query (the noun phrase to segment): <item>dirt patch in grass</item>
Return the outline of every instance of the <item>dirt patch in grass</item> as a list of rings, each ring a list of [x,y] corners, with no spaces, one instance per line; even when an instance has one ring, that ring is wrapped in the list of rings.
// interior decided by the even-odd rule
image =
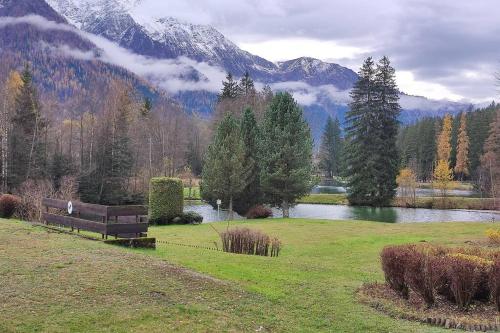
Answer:
[[[500,317],[498,311],[493,303],[484,304],[480,303],[474,303],[467,312],[458,310],[456,306],[445,300],[441,297],[436,297],[436,303],[432,308],[427,308],[423,300],[414,293],[410,292],[409,300],[405,300],[400,297],[389,287],[386,284],[374,283],[372,284],[366,284],[358,290],[358,297],[361,302],[369,305],[393,317],[422,322],[427,324],[449,328],[454,328],[479,331],[496,331],[500,330]]]
[[[233,332],[254,331],[262,327],[261,332],[279,330],[280,324],[271,316],[273,304],[258,295],[241,290],[235,285],[167,263],[152,256],[134,253],[99,242],[91,241],[64,234],[49,232],[45,229],[20,222],[0,220],[0,332],[171,332]]]

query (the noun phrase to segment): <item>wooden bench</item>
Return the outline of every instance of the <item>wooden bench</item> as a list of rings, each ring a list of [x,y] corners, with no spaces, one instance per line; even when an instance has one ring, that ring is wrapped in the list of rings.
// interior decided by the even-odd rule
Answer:
[[[148,224],[144,217],[147,213],[147,206],[132,205],[134,206],[107,206],[84,203],[76,201],[72,202],[72,214],[55,214],[50,212],[50,208],[61,210],[67,213],[69,201],[48,198],[44,198],[42,204],[46,210],[43,214],[43,219],[46,224],[56,225],[70,227],[72,231],[76,228],[78,232],[82,230],[100,233],[103,239],[110,235],[122,238],[145,237],[148,230]]]

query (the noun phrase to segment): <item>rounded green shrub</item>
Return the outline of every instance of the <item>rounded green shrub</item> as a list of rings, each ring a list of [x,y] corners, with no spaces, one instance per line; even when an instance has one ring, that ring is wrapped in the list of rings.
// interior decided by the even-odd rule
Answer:
[[[150,182],[149,199],[149,222],[152,224],[168,224],[176,217],[182,215],[183,211],[183,184],[180,179],[163,177],[159,177],[157,178],[152,178]]]

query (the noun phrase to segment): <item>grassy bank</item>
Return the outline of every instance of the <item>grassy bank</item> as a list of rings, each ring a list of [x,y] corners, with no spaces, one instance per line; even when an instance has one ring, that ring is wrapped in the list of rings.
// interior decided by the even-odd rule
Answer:
[[[491,198],[456,197],[449,197],[445,198],[437,197],[417,197],[415,208],[442,209],[459,209],[482,210],[492,210],[499,209],[500,200],[497,200],[497,207],[495,207],[494,200]],[[312,194],[298,200],[298,203],[315,204],[342,205],[347,205],[348,202],[346,194]],[[392,202],[392,207],[407,207],[408,205],[404,201],[397,198]]]
[[[473,184],[465,182],[454,181],[449,184],[449,190],[461,190],[470,191],[474,190],[474,188]],[[417,187],[423,189],[432,189],[436,186],[429,182],[419,182],[418,184],[417,182]]]
[[[379,260],[379,253],[383,246],[389,244],[426,241],[466,246],[466,242],[484,239],[485,230],[492,227],[491,223],[388,224],[381,223],[352,221],[337,222],[296,219],[298,220],[273,220],[244,222],[239,224],[264,231],[271,235],[280,237],[284,244],[283,251],[278,258],[259,257],[227,254],[213,251],[207,251],[178,246],[160,246],[157,251],[148,253],[171,262],[188,267],[221,279],[234,282],[242,286],[248,291],[258,293],[273,303],[273,311],[267,315],[275,319],[275,325],[265,327],[268,331],[303,332],[446,332],[440,329],[390,318],[357,302],[355,292],[364,282],[383,281]],[[219,236],[208,225],[155,227],[149,233],[158,239],[179,243],[213,247]],[[226,223],[214,223],[215,228],[222,229],[226,227]]]
[[[497,205],[495,208],[495,201],[491,198],[484,198],[462,197],[448,197],[444,198],[440,197],[416,197],[416,203],[415,208],[449,209],[458,209],[481,210],[491,210],[500,209],[498,199],[497,201]],[[393,207],[407,207],[406,203],[396,199],[393,203]]]
[[[189,200],[201,200],[200,189],[199,187],[192,187],[191,190],[191,192],[189,188],[185,187],[184,190],[184,199]]]
[[[50,232],[40,227],[34,227],[25,223],[0,219],[0,333],[17,332],[226,332],[256,331],[260,326],[279,326],[272,315],[274,304],[260,295],[243,291],[241,287],[217,280],[167,263],[154,257],[131,252],[99,242],[82,239],[75,236]]]
[[[311,194],[300,199],[296,202],[300,203],[311,204],[317,204],[340,205],[347,205],[348,203],[346,194]]]

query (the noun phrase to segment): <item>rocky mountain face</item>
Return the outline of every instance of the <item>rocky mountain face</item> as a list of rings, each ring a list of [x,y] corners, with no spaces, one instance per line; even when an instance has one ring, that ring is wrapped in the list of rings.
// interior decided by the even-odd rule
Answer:
[[[34,75],[34,79],[42,93],[42,97],[50,97],[62,109],[66,108],[65,103],[77,96],[85,96],[91,94],[98,94],[112,80],[117,79],[128,82],[138,90],[149,97],[167,99],[161,91],[151,85],[144,79],[120,67],[94,59],[92,55],[98,55],[100,51],[91,41],[71,30],[53,29],[43,25],[47,22],[55,22],[61,24],[67,24],[66,19],[58,14],[44,0],[0,0],[0,57],[2,61],[0,70],[4,73],[12,69],[22,70],[25,65],[29,63]],[[31,15],[37,15],[50,21],[43,21]],[[4,20],[18,18],[7,24]],[[66,54],[69,49],[72,54]]]

